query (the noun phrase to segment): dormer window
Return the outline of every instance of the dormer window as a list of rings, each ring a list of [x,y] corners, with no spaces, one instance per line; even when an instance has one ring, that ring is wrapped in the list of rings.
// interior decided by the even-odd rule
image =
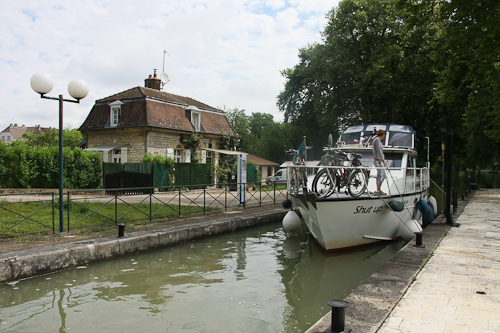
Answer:
[[[190,119],[195,131],[199,132],[201,128],[201,113],[199,109],[195,106],[190,106],[186,109],[190,112]]]
[[[118,125],[120,116],[121,114],[121,107],[123,103],[122,102],[117,100],[117,101],[110,103],[110,118],[109,116],[110,122],[110,127],[115,127]]]

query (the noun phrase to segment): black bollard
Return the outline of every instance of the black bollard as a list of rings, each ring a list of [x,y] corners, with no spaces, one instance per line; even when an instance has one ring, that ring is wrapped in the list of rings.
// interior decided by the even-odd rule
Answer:
[[[424,248],[425,248],[425,245],[422,244],[423,234],[423,232],[415,232],[416,238],[416,243],[415,247]]]
[[[118,236],[119,238],[124,236],[124,234],[125,224],[122,223],[118,225]]]
[[[331,318],[331,328],[325,332],[338,333],[347,333],[351,332],[351,329],[345,329],[345,310],[349,305],[349,303],[344,301],[328,301],[328,305],[332,307]]]

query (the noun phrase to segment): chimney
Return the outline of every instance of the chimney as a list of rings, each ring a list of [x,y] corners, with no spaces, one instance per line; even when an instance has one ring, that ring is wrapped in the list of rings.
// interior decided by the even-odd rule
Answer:
[[[149,75],[149,78],[145,79],[145,87],[158,90],[161,90],[161,80],[157,77],[156,70],[155,68],[154,70],[154,75]]]

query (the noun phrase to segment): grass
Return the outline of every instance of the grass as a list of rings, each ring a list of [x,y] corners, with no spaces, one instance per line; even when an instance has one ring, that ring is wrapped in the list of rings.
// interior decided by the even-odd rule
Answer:
[[[105,203],[98,202],[85,201],[70,201],[68,216],[68,205],[65,203],[64,220],[64,229],[68,231],[68,223],[70,230],[77,228],[87,228],[89,233],[93,233],[100,226],[107,228],[111,225],[114,226],[119,223],[128,223],[133,222],[137,224],[146,223],[150,221],[164,221],[170,218],[204,212],[203,207],[193,206],[184,206],[156,203],[117,203],[113,201]],[[22,234],[39,233],[45,233],[59,230],[59,205],[52,205],[52,201],[47,201],[19,202],[0,201],[0,237],[9,237]],[[206,210],[212,211],[217,209],[212,207],[207,207]]]

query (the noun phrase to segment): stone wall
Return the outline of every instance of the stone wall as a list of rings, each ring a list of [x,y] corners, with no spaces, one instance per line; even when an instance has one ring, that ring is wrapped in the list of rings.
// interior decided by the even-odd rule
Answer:
[[[153,155],[158,154],[162,156],[167,156],[167,148],[178,149],[185,150],[184,146],[179,142],[180,132],[176,132],[156,129],[147,131],[144,129],[137,128],[121,129],[118,128],[113,130],[96,131],[88,134],[88,148],[104,145],[125,145],[127,153],[126,159],[122,158],[122,162],[135,163],[139,163],[146,151]],[[204,148],[208,148],[211,142],[213,148],[217,148],[217,144],[221,138],[214,135],[202,135],[204,136],[200,143],[198,151]],[[112,162],[112,152],[109,152],[108,161]],[[147,143],[147,151],[144,150]]]

